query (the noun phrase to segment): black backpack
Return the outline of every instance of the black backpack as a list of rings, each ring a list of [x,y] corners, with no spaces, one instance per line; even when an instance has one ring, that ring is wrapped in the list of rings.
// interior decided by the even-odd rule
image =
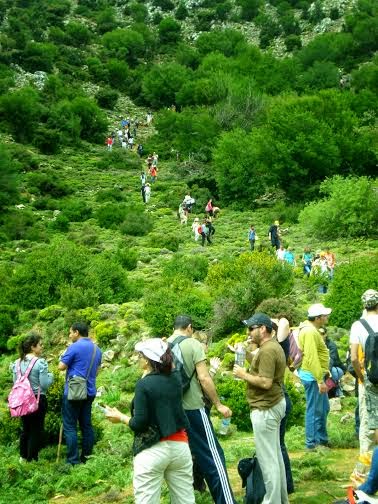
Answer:
[[[184,362],[180,346],[180,343],[184,340],[188,338],[187,336],[179,336],[172,342],[168,343],[170,348],[173,355],[173,360],[175,368],[180,374],[181,377],[182,389],[183,394],[189,390],[190,384],[192,378],[196,371],[195,367],[191,376],[186,373],[184,366]]]
[[[260,466],[257,458],[254,454],[251,458],[246,458],[239,461],[238,466],[238,471],[242,481],[242,488],[246,487],[246,494],[244,498],[244,504],[261,504],[264,498],[266,491]]]
[[[375,385],[378,385],[378,333],[373,330],[366,320],[361,318],[360,322],[366,330],[368,332],[368,336],[365,345],[365,368],[368,380]]]

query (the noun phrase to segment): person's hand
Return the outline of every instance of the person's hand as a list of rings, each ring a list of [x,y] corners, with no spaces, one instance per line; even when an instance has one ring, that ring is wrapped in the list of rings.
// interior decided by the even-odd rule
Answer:
[[[230,418],[232,415],[232,410],[226,406],[222,404],[219,404],[217,407],[217,411],[225,418]]]
[[[328,389],[325,383],[320,383],[318,384],[319,390],[319,392],[322,393],[327,393],[328,391]]]
[[[211,371],[214,375],[216,373],[219,368],[221,364],[221,359],[218,357],[214,357],[210,359],[210,373]]]
[[[229,344],[228,343],[227,347],[231,352],[235,353],[235,347]]]
[[[107,418],[110,422],[115,423],[120,423],[123,416],[124,418],[124,416],[117,408],[113,407],[105,406],[106,410],[105,414],[105,418]]]
[[[235,364],[233,368],[233,375],[237,378],[239,378],[244,380],[247,373],[246,372],[245,368]]]

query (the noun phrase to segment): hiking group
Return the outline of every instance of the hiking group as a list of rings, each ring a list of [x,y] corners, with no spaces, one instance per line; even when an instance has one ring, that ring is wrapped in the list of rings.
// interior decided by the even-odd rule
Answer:
[[[225,420],[231,418],[232,412],[219,398],[212,377],[220,365],[220,359],[212,359],[210,372],[206,364],[207,338],[198,338],[189,315],[178,315],[173,324],[173,334],[166,339],[152,338],[137,343],[135,349],[143,375],[137,383],[129,414],[124,414],[116,408],[104,405],[100,407],[108,421],[126,424],[134,432],[133,454],[135,503],[159,503],[163,478],[167,481],[172,503],[195,503],[194,489],[204,492],[207,486],[214,502],[218,504],[232,504],[236,502],[227,474],[225,457],[210,418],[211,404]],[[316,303],[308,308],[307,319],[296,328],[292,328],[289,319],[281,315],[277,320],[263,313],[256,313],[242,322],[247,328],[247,338],[233,351],[240,352],[240,345],[248,363],[248,368],[237,358],[233,371],[234,377],[245,381],[257,460],[260,465],[265,494],[262,502],[268,504],[287,503],[289,494],[295,491],[285,439],[286,420],[292,406],[284,385],[284,375],[287,367],[296,374],[304,388],[306,400],[305,427],[305,447],[308,452],[330,449],[327,426],[329,408],[328,393],[335,385],[332,381],[334,369],[340,366],[337,349],[324,330],[332,309]],[[75,322],[70,329],[71,344],[60,358],[59,369],[66,372],[62,411],[67,464],[85,463],[93,451],[94,438],[91,420],[92,405],[96,395],[96,378],[101,362],[101,351],[89,338],[87,325]],[[378,441],[378,361],[377,357],[378,307],[378,291],[368,290],[362,294],[363,315],[351,328],[351,359],[359,384],[359,435],[361,457],[371,457],[370,475],[354,472],[355,478],[359,477],[360,491],[371,495],[378,490],[378,449],[371,451]],[[29,461],[38,459],[47,407],[46,391],[53,381],[42,353],[41,337],[33,332],[20,345],[20,357],[11,367],[15,384],[10,395],[9,404],[14,416],[21,416],[23,429],[20,438],[20,457]],[[21,414],[11,400],[21,381],[28,381],[38,406],[36,410]],[[78,447],[77,423],[81,431],[81,454]]]

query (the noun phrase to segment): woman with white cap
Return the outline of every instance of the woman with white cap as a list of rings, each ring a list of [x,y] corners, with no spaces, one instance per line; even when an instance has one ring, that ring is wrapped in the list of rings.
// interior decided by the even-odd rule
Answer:
[[[135,395],[131,405],[132,417],[123,414],[116,408],[106,407],[106,416],[111,422],[116,423],[122,422],[129,426],[134,432],[133,452],[134,456],[134,474],[133,479],[135,504],[159,504],[163,478],[167,482],[172,504],[195,504],[192,471],[192,460],[186,430],[188,426],[188,421],[182,406],[182,389],[180,373],[174,371],[172,353],[167,343],[159,338],[152,338],[138,343],[134,348],[139,354],[141,367],[144,371],[143,376],[136,384]]]

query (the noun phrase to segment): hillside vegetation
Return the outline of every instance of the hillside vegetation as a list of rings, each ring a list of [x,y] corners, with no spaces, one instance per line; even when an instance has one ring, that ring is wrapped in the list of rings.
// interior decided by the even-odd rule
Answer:
[[[344,356],[348,343],[347,330],[361,312],[360,295],[367,288],[378,288],[377,233],[378,215],[377,156],[378,26],[377,3],[373,0],[288,0],[179,0],[125,1],[117,0],[0,0],[0,384],[1,390],[0,417],[0,502],[46,502],[60,494],[64,502],[131,502],[131,433],[106,425],[98,411],[95,416],[98,441],[94,457],[76,472],[55,461],[60,419],[61,377],[57,371],[58,356],[68,343],[68,330],[72,321],[83,320],[90,324],[91,334],[108,355],[98,381],[105,402],[127,410],[138,374],[133,362],[134,343],[144,336],[168,336],[177,313],[191,313],[196,329],[206,331],[214,340],[209,354],[221,356],[223,373],[218,385],[240,419],[225,449],[235,487],[237,459],[250,454],[251,436],[242,389],[228,375],[233,357],[227,350],[227,342],[243,339],[240,322],[258,308],[270,314],[287,313],[294,325],[303,319],[307,305],[322,301],[333,307],[330,331]],[[47,445],[38,464],[19,466],[17,452],[17,421],[11,421],[5,402],[12,382],[8,367],[15,358],[19,340],[33,328],[43,334],[45,351],[57,381],[49,394],[49,411],[46,423]],[[318,490],[329,460],[299,458],[293,466],[300,491],[293,503],[320,502],[306,483]],[[304,276],[299,256],[307,245],[314,251],[330,247],[337,255],[335,280]],[[194,216],[202,219],[208,198],[221,208],[212,245],[203,247],[194,241],[191,226]],[[112,152],[106,150],[105,137],[119,129],[122,117],[140,122],[134,144],[143,144],[144,156],[121,148],[116,137]],[[268,227],[279,219],[284,245],[295,248],[297,267],[278,263],[268,241]],[[146,169],[145,157],[155,151],[159,154],[158,174],[148,205],[142,202],[139,174]],[[300,450],[303,439],[303,396],[292,387],[299,408],[291,419],[289,450]],[[342,428],[337,415],[332,426],[332,441],[340,448],[352,448],[355,444],[351,417]],[[180,225],[176,209],[188,192],[197,200],[187,225]],[[257,231],[256,252],[249,252],[248,228],[253,223]],[[350,467],[346,464],[328,473],[330,478],[346,477]],[[319,285],[329,284],[327,296],[319,293]],[[198,503],[208,504],[210,497],[198,495]],[[330,502],[323,480],[323,502]],[[153,113],[153,123],[147,126],[146,113]],[[345,408],[353,409],[353,399],[347,399]]]

